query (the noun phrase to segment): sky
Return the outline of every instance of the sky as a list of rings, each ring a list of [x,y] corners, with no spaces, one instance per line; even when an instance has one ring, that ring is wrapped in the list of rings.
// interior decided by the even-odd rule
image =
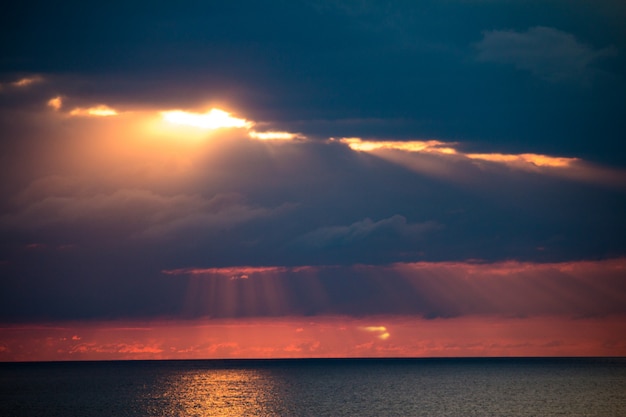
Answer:
[[[622,1],[444,0],[434,1],[302,0],[261,2],[238,0],[226,2],[32,2],[8,6],[0,17],[0,346],[0,361],[297,357],[626,356],[626,6]]]

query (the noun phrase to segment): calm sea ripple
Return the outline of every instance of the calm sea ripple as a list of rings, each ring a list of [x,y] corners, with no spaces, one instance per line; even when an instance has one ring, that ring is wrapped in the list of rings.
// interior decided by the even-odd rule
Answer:
[[[0,364],[0,416],[79,416],[83,417],[112,416],[387,416],[626,416],[626,358],[593,358],[519,359],[398,359],[235,361],[178,361],[88,362]]]

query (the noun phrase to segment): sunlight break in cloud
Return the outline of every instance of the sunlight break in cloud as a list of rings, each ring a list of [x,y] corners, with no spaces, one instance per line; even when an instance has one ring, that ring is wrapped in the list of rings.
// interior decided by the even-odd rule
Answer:
[[[268,131],[264,132],[250,131],[249,136],[254,139],[263,140],[291,140],[300,138],[304,137],[300,134],[281,131]]]
[[[162,111],[161,115],[165,121],[177,125],[189,126],[201,129],[212,130],[227,128],[240,128],[247,129],[250,138],[263,141],[271,141],[276,140],[287,141],[297,139],[304,139],[302,134],[283,131],[266,131],[262,132],[251,130],[256,123],[243,118],[234,117],[230,113],[220,109],[214,108],[204,113],[191,112],[182,110],[176,110]]]
[[[526,164],[531,164],[542,167],[567,167],[579,160],[578,158],[558,157],[554,157],[538,154],[527,153],[523,154],[505,154],[494,153],[490,154],[465,154],[465,156],[471,159],[477,159],[508,164],[513,164],[517,163]]]
[[[367,332],[376,333],[376,335],[379,339],[383,340],[387,340],[390,336],[390,334],[385,326],[364,326],[366,327],[361,327],[360,329]]]
[[[173,110],[161,112],[162,117],[168,122],[173,124],[190,126],[198,128],[211,130],[223,128],[250,128],[254,123],[245,119],[233,117],[229,112],[214,108],[205,113],[197,113],[180,110]]]
[[[578,158],[556,157],[546,155],[529,153],[518,154],[485,153],[477,154],[464,153],[452,147],[457,143],[448,143],[435,140],[421,141],[387,141],[365,140],[358,138],[342,138],[338,141],[347,145],[352,149],[358,151],[371,152],[379,150],[396,150],[417,153],[431,153],[447,155],[454,155],[464,157],[475,160],[482,160],[499,163],[512,167],[525,169],[530,166],[539,167],[565,168],[570,167],[573,163],[581,161]]]
[[[86,108],[76,108],[69,112],[69,116],[88,117],[104,117],[115,116],[119,114],[116,110],[105,105],[97,105],[97,106]]]
[[[347,145],[352,149],[356,151],[363,151],[367,152],[376,150],[387,149],[393,149],[411,152],[427,152],[449,154],[456,154],[457,152],[454,148],[450,147],[455,143],[447,143],[435,140],[421,141],[387,141],[365,140],[359,138],[353,137],[351,138],[342,138],[338,141]]]

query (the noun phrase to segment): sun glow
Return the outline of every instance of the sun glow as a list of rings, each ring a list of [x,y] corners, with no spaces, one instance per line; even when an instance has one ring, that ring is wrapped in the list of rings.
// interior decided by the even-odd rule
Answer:
[[[233,117],[229,112],[214,108],[205,113],[196,113],[178,110],[165,111],[161,112],[163,119],[172,124],[182,125],[211,130],[223,128],[249,128],[254,124],[246,119]]]
[[[377,338],[381,340],[387,340],[390,336],[390,334],[387,329],[386,326],[364,326],[366,327],[361,327],[361,330],[368,332],[375,333]]]
[[[250,131],[249,134],[253,139],[264,140],[291,140],[299,138],[302,138],[302,135],[295,133],[286,132],[282,131],[270,131],[264,132]]]

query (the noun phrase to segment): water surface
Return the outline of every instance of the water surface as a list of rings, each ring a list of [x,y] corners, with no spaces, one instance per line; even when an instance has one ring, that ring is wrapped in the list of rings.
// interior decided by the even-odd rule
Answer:
[[[327,359],[291,360],[58,362],[54,363],[0,363],[0,416],[159,416],[547,416],[626,416],[626,358],[493,359]]]

